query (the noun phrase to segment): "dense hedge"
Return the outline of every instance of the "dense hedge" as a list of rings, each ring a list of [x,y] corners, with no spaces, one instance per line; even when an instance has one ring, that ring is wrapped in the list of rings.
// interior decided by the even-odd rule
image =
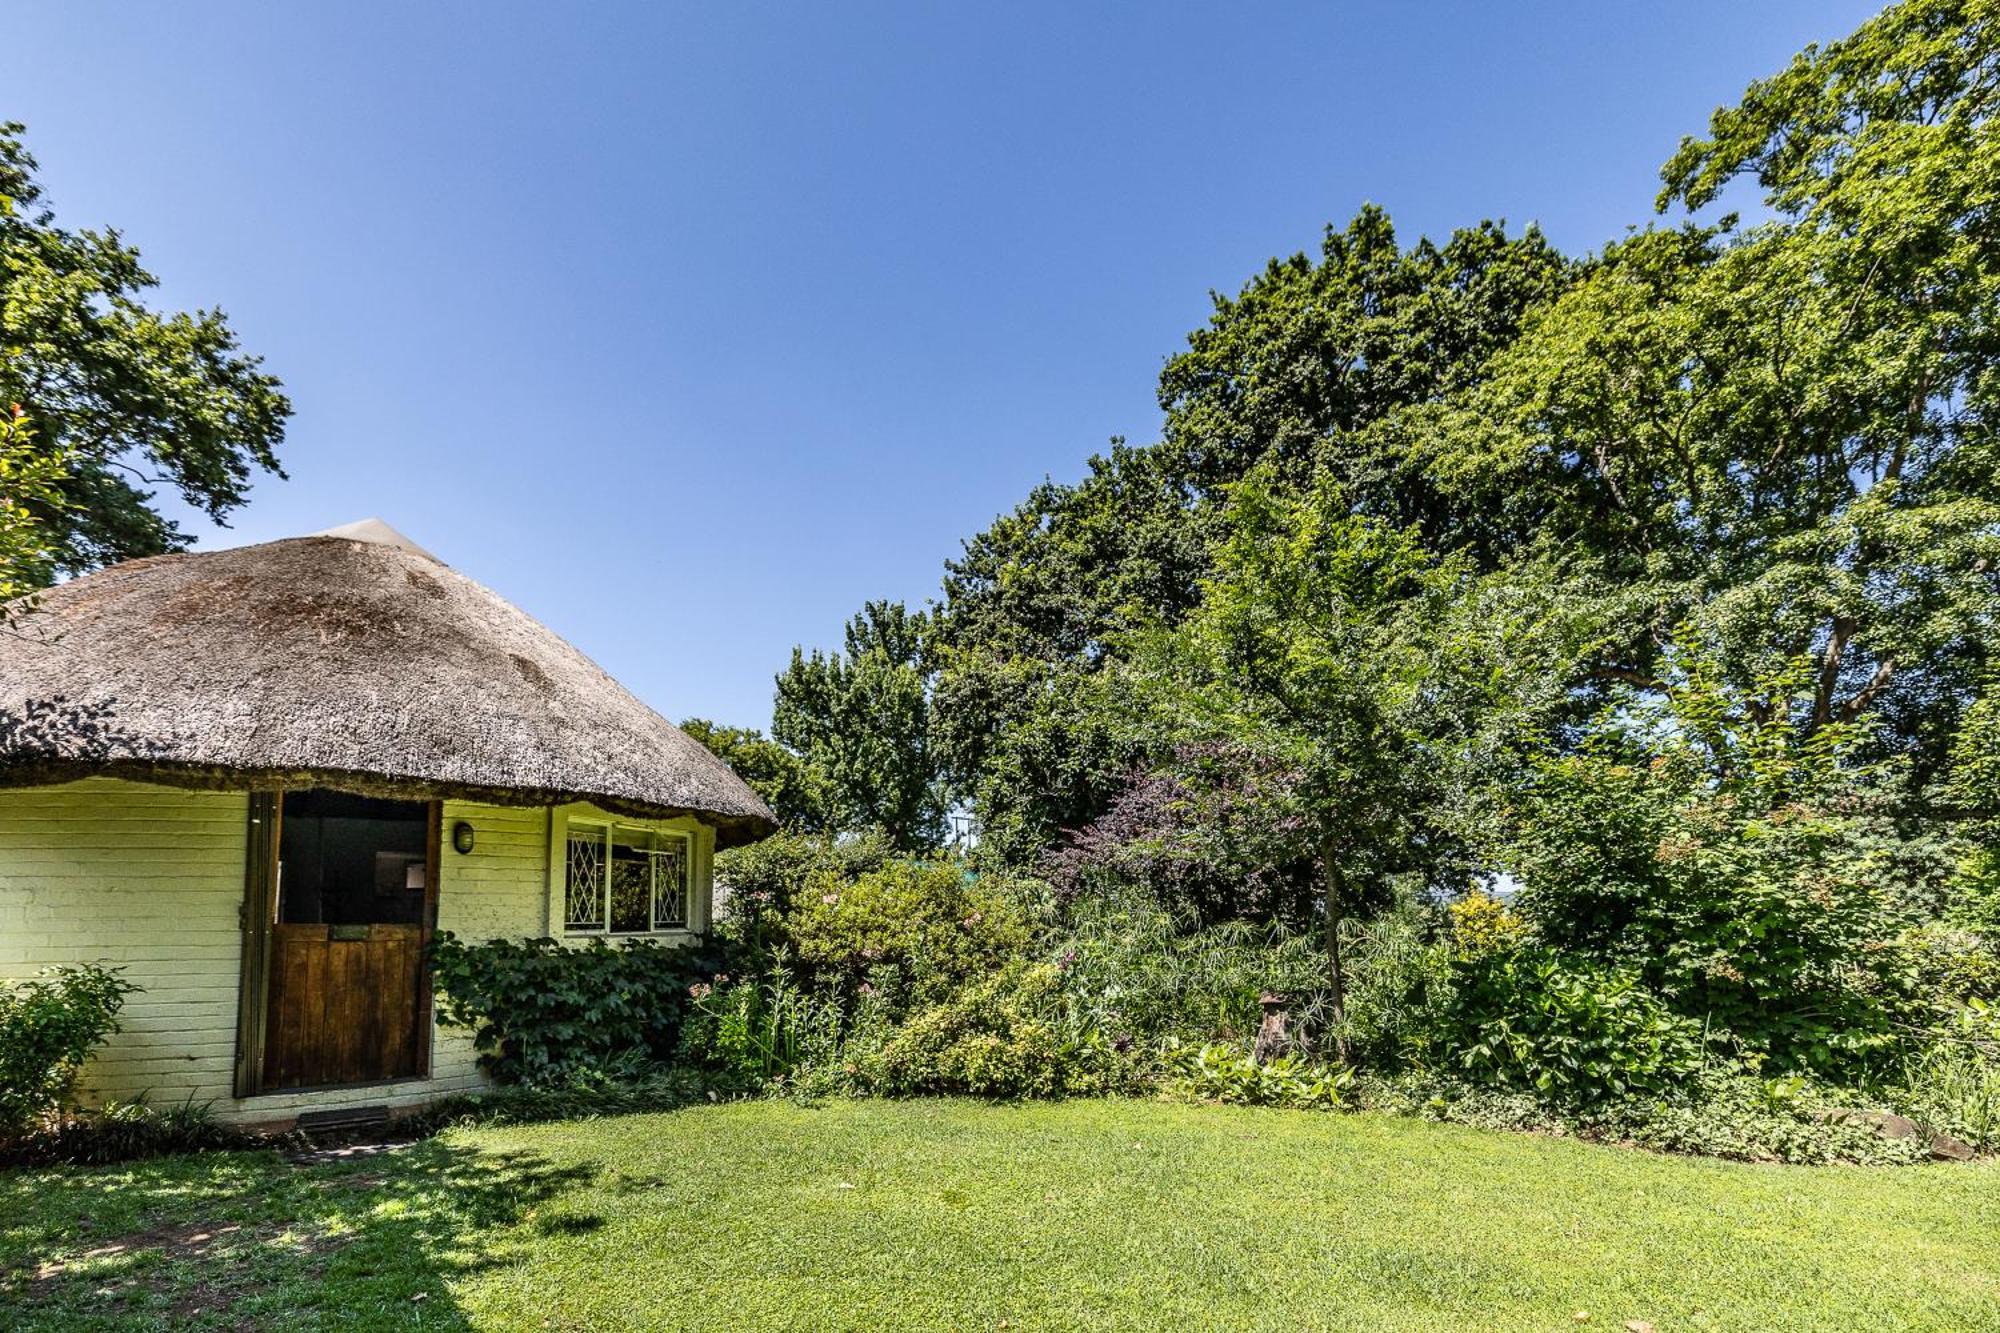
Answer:
[[[613,946],[599,939],[578,948],[549,939],[468,944],[441,931],[431,949],[440,1020],[472,1030],[485,1068],[501,1083],[543,1086],[584,1080],[633,1077],[673,1056],[693,986],[706,984],[718,968],[718,955],[706,947],[674,947],[643,939]]]

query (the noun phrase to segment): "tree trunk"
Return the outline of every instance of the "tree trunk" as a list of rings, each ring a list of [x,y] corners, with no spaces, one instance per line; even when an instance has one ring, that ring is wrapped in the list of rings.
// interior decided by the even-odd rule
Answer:
[[[1321,866],[1325,889],[1325,932],[1329,966],[1330,1005],[1334,1034],[1336,1056],[1343,1064],[1349,1062],[1350,1055],[1346,1030],[1345,979],[1339,928],[1343,917],[1344,903],[1336,848],[1330,840],[1321,845]]]

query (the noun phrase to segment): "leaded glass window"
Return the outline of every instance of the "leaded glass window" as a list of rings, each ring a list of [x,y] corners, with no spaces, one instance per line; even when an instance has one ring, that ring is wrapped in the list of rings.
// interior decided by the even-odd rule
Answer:
[[[685,835],[625,825],[572,822],[568,825],[564,925],[566,933],[637,934],[688,927],[691,885],[689,840]]]
[[[603,930],[605,926],[603,860],[605,828],[571,823],[568,834],[566,883],[565,890],[565,931]]]
[[[683,837],[663,837],[651,856],[653,907],[655,928],[684,927],[688,924],[689,886],[687,844]]]

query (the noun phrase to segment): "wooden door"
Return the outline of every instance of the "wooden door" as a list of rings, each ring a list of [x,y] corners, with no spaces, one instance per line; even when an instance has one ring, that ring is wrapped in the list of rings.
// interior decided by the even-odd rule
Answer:
[[[275,923],[272,934],[262,1086],[267,1090],[378,1082],[421,1074],[419,1019],[422,1011],[423,960],[429,932],[422,925],[394,924],[343,925]]]
[[[434,925],[440,828],[438,804],[381,801],[326,792],[289,792],[253,801],[251,855],[245,906],[245,966],[237,1080],[239,1094],[384,1082],[428,1074],[431,999],[426,956]]]

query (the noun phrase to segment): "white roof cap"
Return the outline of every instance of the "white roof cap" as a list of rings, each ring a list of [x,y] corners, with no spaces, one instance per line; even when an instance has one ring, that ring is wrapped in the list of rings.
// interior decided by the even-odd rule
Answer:
[[[393,528],[379,518],[370,517],[328,529],[310,535],[332,537],[397,547],[425,557],[439,564],[445,563],[433,554]]]

